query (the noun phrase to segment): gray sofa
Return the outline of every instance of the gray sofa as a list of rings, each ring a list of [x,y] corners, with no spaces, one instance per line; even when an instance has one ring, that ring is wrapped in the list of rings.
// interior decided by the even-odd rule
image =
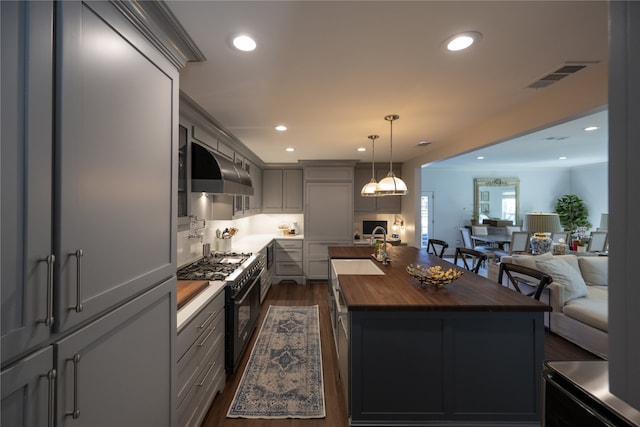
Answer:
[[[553,277],[553,282],[540,300],[550,304],[552,311],[545,323],[553,333],[559,335],[606,360],[608,356],[608,257],[598,256],[552,255],[548,253],[540,256],[520,255],[502,256],[501,262],[520,264],[546,272]]]

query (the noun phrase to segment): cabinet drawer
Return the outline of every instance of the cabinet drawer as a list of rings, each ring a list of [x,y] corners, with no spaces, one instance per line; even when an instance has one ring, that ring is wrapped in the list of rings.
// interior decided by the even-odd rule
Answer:
[[[219,391],[223,390],[225,378],[224,361],[224,348],[221,347],[215,350],[210,358],[207,358],[202,369],[198,374],[193,385],[188,390],[183,400],[178,406],[178,427],[198,427],[202,421],[211,403]]]
[[[178,361],[178,371],[177,375],[178,381],[178,403],[180,403],[202,369],[203,361],[206,357],[210,357],[212,352],[219,348],[224,348],[224,326],[225,316],[220,313],[215,318],[208,326],[204,328],[194,344],[190,347],[182,358]]]
[[[179,361],[202,332],[210,324],[211,324],[216,316],[224,312],[224,290],[215,297],[190,321],[178,332],[177,341],[177,357]]]
[[[302,251],[301,247],[296,249],[276,249],[276,262],[297,261],[302,261]]]
[[[286,249],[301,249],[303,246],[303,241],[301,240],[278,240],[276,241],[277,245],[277,249],[281,249],[279,248]]]
[[[297,262],[277,262],[276,265],[276,275],[281,276],[286,276],[290,275],[297,276],[302,275],[303,268],[301,263]]]

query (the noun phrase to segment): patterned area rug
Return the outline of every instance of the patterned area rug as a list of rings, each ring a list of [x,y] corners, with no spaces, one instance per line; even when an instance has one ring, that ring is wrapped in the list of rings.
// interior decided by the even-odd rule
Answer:
[[[232,403],[227,414],[231,418],[325,418],[324,394],[318,309],[318,305],[290,307],[280,306],[270,306],[253,349]]]

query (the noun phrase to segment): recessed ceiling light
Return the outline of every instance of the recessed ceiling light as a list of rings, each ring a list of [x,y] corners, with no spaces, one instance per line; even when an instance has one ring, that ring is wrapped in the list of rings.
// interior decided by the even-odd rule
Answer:
[[[447,39],[445,42],[446,49],[450,51],[458,51],[463,50],[469,47],[473,44],[478,41],[482,38],[482,34],[478,32],[472,31],[457,34]]]
[[[288,152],[294,152],[295,150],[295,148],[291,147],[287,147],[285,150]]]
[[[565,156],[561,156],[557,159],[561,160],[565,160],[568,158]]]
[[[357,148],[357,151],[360,152],[365,152],[366,150],[366,148],[364,147],[361,147]]]
[[[275,125],[275,130],[282,132],[286,131],[287,130],[287,126],[283,125],[277,125],[276,127]]]
[[[478,155],[477,160],[482,160],[486,157],[482,156],[479,156]]]
[[[233,45],[235,48],[244,52],[250,52],[256,49],[256,43],[253,38],[247,35],[242,35],[236,36],[233,40]]]
[[[597,126],[589,126],[583,129],[588,132],[590,131],[593,131],[599,129],[599,127]]]

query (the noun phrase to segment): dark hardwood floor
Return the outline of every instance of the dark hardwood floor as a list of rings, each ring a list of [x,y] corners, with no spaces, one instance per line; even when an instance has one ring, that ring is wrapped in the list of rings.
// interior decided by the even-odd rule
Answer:
[[[258,325],[261,325],[269,305],[319,305],[325,396],[326,418],[305,420],[297,419],[234,419],[226,418],[226,413],[232,401],[257,335],[256,330],[236,372],[228,377],[223,393],[215,398],[201,427],[232,427],[236,426],[257,427],[292,427],[296,426],[313,427],[346,427],[348,423],[344,396],[336,372],[336,355],[329,316],[326,283],[304,285],[273,285],[263,303]],[[545,360],[585,360],[598,359],[598,357],[552,333],[545,332]]]

